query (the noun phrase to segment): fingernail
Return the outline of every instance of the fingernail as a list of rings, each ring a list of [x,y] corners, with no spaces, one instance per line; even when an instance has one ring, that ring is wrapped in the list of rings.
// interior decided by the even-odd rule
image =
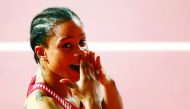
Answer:
[[[63,79],[62,79],[58,82],[62,83],[63,81]]]

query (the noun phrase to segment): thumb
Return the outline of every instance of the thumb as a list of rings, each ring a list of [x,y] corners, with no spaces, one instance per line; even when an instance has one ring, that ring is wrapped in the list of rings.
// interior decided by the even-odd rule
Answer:
[[[61,83],[67,86],[72,89],[77,89],[78,88],[76,83],[75,83],[68,79],[61,79],[60,82]]]

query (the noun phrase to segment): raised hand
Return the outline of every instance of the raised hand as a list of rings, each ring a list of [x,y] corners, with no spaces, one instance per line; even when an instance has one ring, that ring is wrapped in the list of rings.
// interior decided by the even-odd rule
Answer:
[[[100,83],[98,79],[97,64],[96,66],[97,62],[95,59],[95,53],[90,51],[86,51],[82,56],[80,62],[80,79],[79,81],[75,83],[70,81],[71,80],[63,79],[60,82],[65,84],[71,88],[72,93],[80,99],[83,103],[87,109],[101,109],[101,103],[103,98],[102,95],[100,87]]]
[[[105,71],[102,66],[99,55],[98,55],[95,60],[95,53],[90,51],[88,51],[83,53],[80,63],[80,79],[79,81],[75,83],[65,79],[61,80],[61,82],[67,84],[71,89],[72,93],[78,97],[83,103],[87,109],[123,109],[123,104],[120,95],[118,91],[114,80],[105,73]],[[102,85],[103,90],[101,91],[100,85]]]

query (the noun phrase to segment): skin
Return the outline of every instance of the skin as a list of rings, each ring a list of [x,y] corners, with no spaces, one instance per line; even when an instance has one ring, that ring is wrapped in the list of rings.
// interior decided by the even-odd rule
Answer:
[[[86,38],[84,30],[82,25],[72,20],[69,20],[56,26],[53,30],[55,34],[47,40],[48,47],[41,45],[35,47],[35,51],[38,56],[40,60],[40,68],[41,76],[37,76],[45,83],[53,89],[58,94],[69,101],[76,106],[79,107],[81,102],[84,104],[86,109],[123,109],[122,101],[116,86],[114,80],[107,76],[105,72],[102,67],[99,56],[96,56],[94,52],[88,50],[88,47],[86,43]],[[25,105],[25,109],[41,109],[61,109],[61,106],[57,103],[50,97],[44,92],[39,90],[35,90],[27,99]],[[80,71],[73,70],[70,66],[72,64],[76,64],[80,65]],[[103,92],[101,92],[101,87],[102,89]]]

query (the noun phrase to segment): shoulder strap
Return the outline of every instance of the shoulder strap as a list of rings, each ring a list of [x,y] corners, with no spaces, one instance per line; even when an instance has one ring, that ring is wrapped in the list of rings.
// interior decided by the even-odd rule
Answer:
[[[33,86],[31,91],[33,92],[34,90],[39,89],[43,90],[49,94],[51,96],[65,109],[80,109],[78,108],[65,99],[61,97],[56,93],[54,92],[56,91],[54,91],[43,83],[35,83]]]
[[[56,91],[54,91],[46,85],[43,83],[35,83],[36,77],[35,75],[34,78],[33,76],[29,84],[27,92],[27,98],[34,90],[39,89],[43,90],[56,100],[64,109],[80,109],[78,108],[65,99],[60,96],[56,93],[54,92]],[[85,109],[84,105],[82,105],[82,109]]]

